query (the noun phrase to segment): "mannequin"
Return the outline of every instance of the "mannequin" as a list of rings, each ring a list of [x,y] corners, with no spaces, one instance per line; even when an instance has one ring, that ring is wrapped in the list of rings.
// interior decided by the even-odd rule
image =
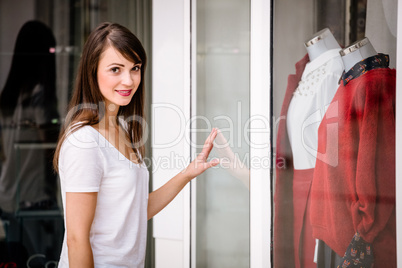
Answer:
[[[354,43],[348,47],[340,51],[340,55],[342,56],[342,60],[344,64],[346,72],[352,68],[356,63],[372,56],[377,55],[376,51],[367,37],[363,39]]]
[[[320,55],[325,52],[331,49],[338,49],[340,50],[341,48],[335,38],[327,27],[314,35],[314,37],[307,41],[306,41],[304,45],[305,45],[310,61],[312,61]]]
[[[389,55],[377,53],[367,37],[338,52],[340,53],[345,69],[339,88],[327,110],[318,130],[318,152],[325,152],[325,157],[317,159],[311,191],[311,221],[314,237],[320,239],[317,266],[333,268],[346,266],[350,263],[359,263],[359,267],[396,267],[395,190],[395,69],[389,69]],[[330,165],[328,160],[335,155],[337,160],[336,165]]]
[[[287,119],[280,121],[279,129],[283,129],[281,124],[286,123],[284,134],[278,131],[277,162],[281,159],[286,159],[286,170],[278,170],[277,164],[276,216],[275,225],[281,225],[288,217],[292,224],[286,231],[283,227],[279,229],[292,233],[293,238],[287,240],[289,244],[293,241],[292,249],[293,251],[294,265],[290,264],[282,265],[284,262],[276,262],[275,267],[317,267],[314,261],[315,241],[312,235],[312,230],[310,222],[310,199],[309,195],[317,154],[317,140],[318,127],[328,105],[331,101],[338,87],[338,81],[343,71],[343,64],[339,52],[341,48],[328,28],[318,32],[304,44],[306,48],[310,61],[307,63],[292,97],[283,101],[281,117]],[[282,148],[283,144],[289,147],[289,152],[283,153]],[[275,256],[277,260],[286,256]],[[281,190],[288,187],[288,192]]]

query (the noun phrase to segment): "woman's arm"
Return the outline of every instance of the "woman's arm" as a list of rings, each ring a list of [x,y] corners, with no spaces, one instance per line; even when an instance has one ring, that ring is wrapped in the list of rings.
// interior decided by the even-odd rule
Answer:
[[[66,192],[66,228],[69,264],[70,267],[86,267],[84,268],[94,267],[93,256],[89,238],[90,230],[94,217],[97,199],[97,192],[92,192],[84,193]]]
[[[218,165],[219,161],[216,159],[207,163],[207,159],[213,147],[213,142],[217,134],[217,129],[213,129],[204,144],[202,152],[198,155],[194,161],[192,161],[186,169],[178,174],[161,187],[149,194],[148,207],[148,219],[150,219],[162,210],[165,206],[169,204],[179,192],[183,189],[186,184],[194,178],[202,173],[209,168]]]

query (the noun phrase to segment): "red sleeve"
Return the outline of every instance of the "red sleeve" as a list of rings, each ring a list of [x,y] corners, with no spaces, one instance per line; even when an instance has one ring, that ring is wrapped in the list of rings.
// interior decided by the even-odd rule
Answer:
[[[275,267],[281,268],[294,267],[293,228],[293,189],[293,164],[289,141],[286,129],[286,116],[282,115],[279,119],[276,149],[275,163],[276,173],[274,203],[274,234],[273,232],[274,245],[273,249],[274,253],[274,259]],[[290,80],[294,78],[289,75],[289,83],[293,83]],[[287,98],[285,95],[285,103]],[[288,109],[282,109],[283,111]]]
[[[276,268],[282,268],[295,267],[293,240],[293,160],[286,128],[286,117],[290,101],[301,77],[305,67],[309,60],[307,53],[300,61],[296,63],[296,74],[292,74],[288,76],[288,82],[284,100],[282,105],[280,118],[274,123],[278,125],[276,144],[275,168],[276,172],[275,180],[274,211],[273,253],[274,257],[273,260]]]
[[[358,139],[355,188],[356,186],[356,201],[353,205],[352,209],[354,226],[361,235],[364,240],[371,243],[385,227],[395,207],[395,115],[394,111],[395,99],[395,76],[390,78],[380,73],[376,76],[367,75],[367,79],[363,80],[364,86],[361,96],[355,102],[355,110],[357,121],[356,125],[359,130],[355,133],[360,136]]]

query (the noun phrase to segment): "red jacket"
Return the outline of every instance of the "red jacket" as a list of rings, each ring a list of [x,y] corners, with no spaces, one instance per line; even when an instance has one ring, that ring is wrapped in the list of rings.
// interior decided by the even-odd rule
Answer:
[[[372,70],[350,81],[346,86],[342,84],[339,88],[320,125],[318,135],[318,154],[311,191],[311,219],[314,237],[322,240],[339,255],[343,256],[356,231],[360,232],[362,238],[366,241],[372,243],[372,249],[375,267],[396,267],[396,234],[395,211],[395,103],[396,71],[388,68]]]
[[[276,149],[276,177],[274,201],[274,243],[273,247],[274,253],[274,266],[277,268],[288,268],[295,267],[293,240],[293,180],[293,164],[292,153],[287,132],[286,119],[288,108],[294,92],[297,87],[309,58],[307,54],[296,64],[296,74],[289,75],[288,79],[288,83],[282,107],[278,129]]]

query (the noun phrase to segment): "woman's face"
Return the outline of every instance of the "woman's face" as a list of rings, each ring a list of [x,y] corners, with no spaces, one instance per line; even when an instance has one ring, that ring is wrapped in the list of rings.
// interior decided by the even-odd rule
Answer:
[[[99,62],[97,76],[98,83],[101,93],[105,99],[107,108],[111,104],[116,105],[115,109],[118,110],[118,107],[128,105],[137,89],[141,81],[141,63],[134,63],[126,59],[124,56],[111,46],[109,46],[102,54]]]

